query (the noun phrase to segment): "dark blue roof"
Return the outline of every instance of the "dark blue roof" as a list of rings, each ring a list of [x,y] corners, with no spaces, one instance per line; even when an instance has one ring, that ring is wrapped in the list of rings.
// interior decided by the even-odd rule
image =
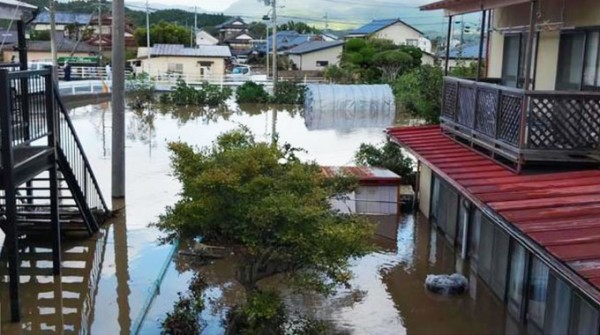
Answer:
[[[295,31],[279,31],[276,36],[277,46],[277,51],[282,51],[287,50],[304,43],[309,41],[315,36],[311,34],[300,34]],[[256,51],[263,53],[267,50],[265,49],[271,50],[272,40],[272,36],[269,36],[266,43],[259,44],[256,48]]]
[[[386,19],[374,20],[369,23],[350,32],[349,35],[367,35],[372,34],[394,24],[399,22],[416,31],[422,34],[422,32],[401,20],[396,18],[397,19]]]
[[[449,58],[453,58],[476,59],[479,55],[479,45],[480,44],[476,43],[471,44],[463,45],[462,50],[462,54],[460,48],[461,47],[455,47],[450,50]],[[438,56],[445,57],[445,51],[443,51],[439,53],[438,52]],[[486,49],[484,44],[483,53],[483,57],[486,58]]]
[[[55,22],[58,24],[70,24],[87,25],[91,20],[92,14],[77,13],[63,12],[55,12]],[[49,12],[46,11],[39,14],[33,22],[35,24],[50,24],[50,17]]]

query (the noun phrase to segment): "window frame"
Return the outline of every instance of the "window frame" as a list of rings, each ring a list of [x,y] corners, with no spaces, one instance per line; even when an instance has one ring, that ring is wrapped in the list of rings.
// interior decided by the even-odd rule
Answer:
[[[557,70],[562,64],[563,59],[565,56],[560,52],[563,42],[563,36],[574,35],[583,35],[582,65],[579,70],[580,80],[578,88],[574,89],[563,88],[563,90],[580,91],[600,91],[600,42],[597,47],[598,49],[596,56],[596,73],[594,82],[599,83],[596,85],[589,85],[585,84],[585,73],[588,54],[588,42],[589,36],[593,33],[600,33],[600,27],[596,26],[592,27],[580,27],[572,30],[560,32],[559,43],[559,52],[557,62]],[[555,83],[555,87],[559,87],[560,80],[558,70]]]

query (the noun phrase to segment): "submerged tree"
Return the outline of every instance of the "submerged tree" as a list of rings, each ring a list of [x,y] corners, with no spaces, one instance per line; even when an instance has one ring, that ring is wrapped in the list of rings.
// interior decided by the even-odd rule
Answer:
[[[370,144],[361,144],[358,151],[355,154],[355,164],[368,166],[385,168],[397,174],[401,177],[404,184],[414,185],[416,181],[416,175],[414,169],[414,164],[410,157],[408,157],[404,154],[399,146],[389,141],[384,144],[377,146]]]
[[[329,292],[340,284],[347,284],[351,276],[348,266],[349,259],[363,255],[371,249],[372,225],[362,217],[338,213],[331,209],[329,199],[351,191],[356,185],[356,179],[342,176],[326,178],[315,163],[302,162],[296,155],[299,150],[290,146],[257,142],[247,128],[241,128],[219,136],[212,146],[197,150],[184,143],[171,143],[172,163],[175,175],[183,186],[180,200],[174,206],[169,207],[156,225],[166,235],[164,241],[202,237],[203,243],[232,247],[241,258],[235,279],[246,289],[246,301],[229,313],[228,333],[259,333],[267,324],[272,334],[283,334],[282,304],[276,293],[260,290],[258,283],[263,279],[278,275],[292,284],[325,293]]]

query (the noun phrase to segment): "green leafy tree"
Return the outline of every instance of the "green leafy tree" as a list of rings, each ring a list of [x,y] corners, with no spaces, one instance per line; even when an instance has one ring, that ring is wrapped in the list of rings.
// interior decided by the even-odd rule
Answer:
[[[347,284],[352,275],[348,267],[350,258],[361,256],[370,251],[373,227],[364,217],[342,214],[331,209],[329,199],[351,192],[357,185],[356,179],[343,176],[328,178],[323,175],[318,165],[301,161],[296,155],[298,149],[285,145],[257,142],[248,129],[243,127],[219,136],[212,146],[197,150],[184,143],[170,143],[174,175],[182,185],[181,198],[173,207],[168,207],[156,225],[165,236],[163,240],[202,238],[203,243],[234,248],[239,259],[235,279],[246,291],[246,300],[230,314],[227,333],[260,334],[252,325],[258,327],[279,317],[280,302],[270,292],[261,290],[258,285],[259,281],[277,275],[280,279],[303,288],[325,293],[330,292],[340,284]]]
[[[323,75],[325,79],[332,83],[341,84],[348,84],[353,82],[352,73],[348,69],[340,67],[336,65],[328,65],[323,72]]]
[[[441,100],[443,81],[443,73],[441,68],[437,66],[423,65],[401,76],[394,84],[393,88],[397,101],[402,108],[417,117],[424,119],[427,123],[434,124],[439,123],[439,119],[441,108]]]
[[[382,75],[382,80],[385,82],[393,82],[397,77],[400,73],[404,72],[412,66],[413,62],[413,58],[407,53],[401,51],[393,50],[389,50],[378,53],[373,56],[373,65],[377,67],[381,71]]]
[[[313,26],[310,26],[304,22],[290,20],[288,22],[278,26],[278,30],[285,31],[294,31],[301,34],[317,34],[321,33],[321,31]]]
[[[264,85],[255,83],[256,82],[248,81],[243,84],[237,88],[236,93],[236,102],[241,104],[246,103],[269,103],[270,99],[268,92],[265,90]]]
[[[416,181],[413,161],[403,153],[399,146],[389,141],[384,144],[377,146],[370,144],[361,144],[358,151],[355,154],[355,162],[359,165],[385,168],[399,175],[402,179],[402,183],[414,185]]]
[[[180,25],[163,21],[161,21],[157,24],[150,25],[150,40],[151,45],[162,43],[167,44],[189,44],[190,40],[190,30]],[[134,30],[134,36],[137,42],[138,46],[146,46],[146,29],[141,27]]]
[[[165,93],[160,96],[160,102],[164,104],[170,104],[180,106],[203,106],[216,107],[225,103],[227,99],[229,99],[233,93],[233,90],[229,87],[224,87],[222,88],[217,85],[210,84],[205,82],[197,89],[189,85],[184,80],[179,79],[175,87],[175,90],[169,93]]]
[[[255,22],[251,22],[248,26],[248,30],[251,35],[256,38],[260,39],[265,37],[267,32],[267,26],[266,24],[262,22],[258,22],[254,21]]]
[[[50,32],[49,30],[45,30],[39,31],[33,30],[30,35],[31,39],[31,40],[46,41],[50,41]]]

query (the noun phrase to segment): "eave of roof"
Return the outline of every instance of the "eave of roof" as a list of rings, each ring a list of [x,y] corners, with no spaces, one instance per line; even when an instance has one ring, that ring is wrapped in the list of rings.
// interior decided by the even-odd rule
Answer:
[[[486,10],[504,7],[522,3],[530,2],[532,0],[442,0],[418,7],[423,11],[428,10],[445,10],[446,16],[450,16],[475,12],[483,10]]]
[[[305,54],[315,52],[332,48],[342,46],[344,43],[344,41],[333,41],[329,42],[323,41],[310,41],[299,45],[288,50],[287,53],[292,54]],[[308,44],[313,44],[316,46],[311,48]]]
[[[579,288],[591,299],[600,304],[600,265],[597,261],[600,257],[600,194],[600,169],[568,172],[557,172],[529,175],[517,175],[488,158],[465,147],[443,135],[438,126],[390,128],[387,132],[391,139],[408,150],[469,199],[485,213],[489,215],[514,237],[548,263],[552,269],[565,275],[571,284]]]
[[[388,27],[397,23],[400,23],[422,35],[424,35],[423,32],[411,25],[398,18],[397,19],[381,20],[374,20],[350,32],[347,36],[363,36],[372,34],[382,30]],[[378,28],[374,30],[364,31],[366,27],[370,25],[374,25],[378,22],[384,22],[389,20],[389,22],[383,24]]]

